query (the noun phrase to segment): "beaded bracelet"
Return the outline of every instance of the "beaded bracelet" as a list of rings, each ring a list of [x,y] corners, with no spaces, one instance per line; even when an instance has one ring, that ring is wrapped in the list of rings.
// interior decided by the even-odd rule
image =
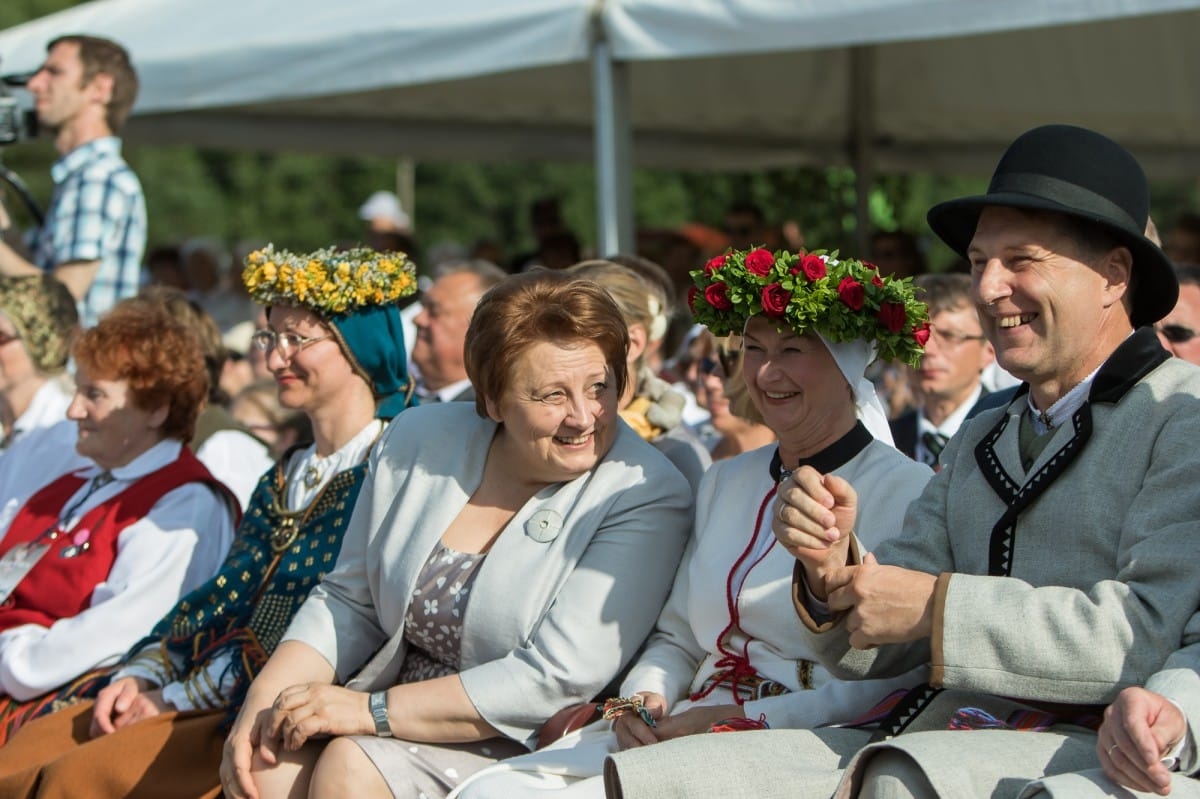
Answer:
[[[604,720],[614,720],[628,713],[635,713],[649,726],[653,727],[657,725],[644,705],[644,698],[638,694],[630,697],[615,697],[607,699],[599,708]]]

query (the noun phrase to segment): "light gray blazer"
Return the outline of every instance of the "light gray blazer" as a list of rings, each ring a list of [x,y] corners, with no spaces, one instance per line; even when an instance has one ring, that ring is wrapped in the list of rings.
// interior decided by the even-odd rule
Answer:
[[[651,630],[669,589],[691,525],[693,500],[687,481],[663,456],[620,421],[615,442],[606,457],[588,475],[541,490],[513,517],[481,564],[463,619],[460,679],[481,716],[511,739],[530,745],[542,723],[563,706],[593,697],[629,662]],[[416,407],[397,417],[376,447],[336,565],[301,608],[283,639],[299,640],[317,649],[335,668],[338,680],[358,690],[376,690],[395,684],[408,645],[403,639],[404,618],[419,572],[443,534],[480,483],[496,423],[479,417],[469,402]]]

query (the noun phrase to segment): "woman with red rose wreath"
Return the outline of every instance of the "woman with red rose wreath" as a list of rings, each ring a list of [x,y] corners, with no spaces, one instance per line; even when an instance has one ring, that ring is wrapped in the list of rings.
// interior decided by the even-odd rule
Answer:
[[[620,697],[606,702],[606,718],[574,732],[538,752],[501,762],[467,780],[456,795],[471,799],[518,796],[562,788],[570,796],[604,796],[601,774],[608,753],[692,734],[767,726],[801,728],[855,721],[892,693],[924,681],[924,668],[887,681],[842,682],[813,661],[792,608],[791,587],[794,557],[775,542],[770,515],[777,483],[790,471],[806,464],[873,488],[859,493],[874,503],[859,509],[857,537],[866,550],[899,531],[908,503],[919,494],[932,473],[873,436],[870,428],[886,431],[888,427],[863,371],[876,354],[914,363],[928,334],[926,309],[914,296],[910,282],[881,277],[869,264],[818,254],[797,255],[756,250],[720,255],[695,273],[690,304],[696,317],[716,334],[743,333],[743,373],[751,399],[779,442],[712,465],[698,489],[695,534],[674,581],[673,591],[642,654],[621,686]]]

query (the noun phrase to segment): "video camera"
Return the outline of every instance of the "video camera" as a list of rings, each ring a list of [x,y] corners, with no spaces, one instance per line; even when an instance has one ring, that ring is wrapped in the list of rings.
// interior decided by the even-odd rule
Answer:
[[[22,106],[17,97],[10,91],[10,87],[23,87],[33,75],[30,73],[0,76],[0,148],[34,137],[37,132],[37,120],[35,111],[31,108]]]

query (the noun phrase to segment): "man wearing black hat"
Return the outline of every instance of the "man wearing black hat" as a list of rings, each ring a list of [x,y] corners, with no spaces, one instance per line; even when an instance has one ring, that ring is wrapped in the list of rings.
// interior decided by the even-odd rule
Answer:
[[[1172,652],[1197,641],[1200,626],[1187,623],[1200,604],[1200,573],[1193,561],[1200,521],[1200,494],[1193,479],[1200,465],[1200,371],[1163,350],[1151,325],[1173,308],[1178,288],[1170,262],[1144,234],[1150,199],[1143,171],[1127,151],[1098,133],[1067,126],[1045,126],[1022,135],[1005,151],[986,194],[944,203],[929,211],[930,228],[972,264],[974,302],[1000,365],[1024,382],[1011,402],[968,420],[942,452],[943,468],[908,510],[901,535],[871,553],[861,553],[852,535],[858,502],[871,502],[843,480],[805,466],[780,487],[773,526],[780,542],[798,557],[794,595],[804,634],[827,667],[847,680],[893,677],[924,663],[930,680],[880,707],[873,719],[859,727],[710,736],[615,755],[608,769],[609,787],[626,798],[785,791],[790,796],[942,797],[1018,796],[1032,779],[1098,767],[1095,733],[1104,709],[1125,686],[1145,684]],[[1167,743],[1184,774],[1197,767],[1195,748]]]

